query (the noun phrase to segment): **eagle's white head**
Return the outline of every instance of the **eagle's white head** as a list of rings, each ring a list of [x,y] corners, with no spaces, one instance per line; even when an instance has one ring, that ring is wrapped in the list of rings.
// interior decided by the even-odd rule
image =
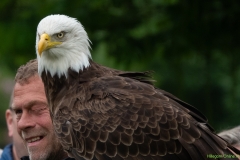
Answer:
[[[63,15],[51,15],[42,19],[38,25],[37,29],[36,46],[36,50],[38,62],[38,71],[40,75],[45,71],[49,71],[52,76],[57,74],[59,77],[63,75],[67,76],[67,72],[69,68],[70,68],[78,72],[78,71],[83,69],[89,66],[89,58],[92,58],[89,50],[90,46],[88,36],[86,32],[80,22],[73,18]]]

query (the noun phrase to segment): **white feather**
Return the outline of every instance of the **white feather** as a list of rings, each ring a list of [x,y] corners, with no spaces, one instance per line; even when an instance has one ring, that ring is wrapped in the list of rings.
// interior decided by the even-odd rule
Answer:
[[[38,62],[38,71],[41,76],[43,71],[49,71],[51,76],[58,75],[58,77],[63,75],[67,76],[68,69],[70,68],[78,72],[89,66],[89,58],[91,58],[89,39],[87,34],[80,22],[73,18],[63,15],[50,15],[41,20],[37,28],[36,46],[36,50]],[[66,32],[65,38],[62,44],[58,45],[56,47],[43,51],[41,58],[38,53],[38,48],[39,36],[46,32],[49,36],[53,36],[58,33],[63,31]]]

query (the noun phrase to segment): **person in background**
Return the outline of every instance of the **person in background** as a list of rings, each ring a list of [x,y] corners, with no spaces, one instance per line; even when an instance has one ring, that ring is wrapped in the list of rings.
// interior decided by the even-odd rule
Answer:
[[[13,112],[11,107],[12,103],[12,95],[10,101],[9,109],[6,110],[5,115],[7,125],[8,129],[8,133],[9,137],[12,137],[12,143],[7,145],[4,149],[1,156],[0,155],[0,160],[18,160],[22,157],[28,155],[28,153],[22,139],[19,135],[17,131],[17,123],[16,116]]]
[[[222,131],[218,135],[221,137],[228,142],[228,143],[232,145],[239,150],[240,150],[240,126],[238,126],[231,129]]]
[[[27,159],[36,160],[61,160],[65,159],[68,160],[73,158],[68,158],[67,153],[63,149],[60,143],[55,135],[46,97],[43,83],[38,73],[38,65],[36,60],[32,60],[27,63],[19,68],[15,77],[15,83],[13,95],[13,101],[12,108],[17,120],[17,124],[18,132],[21,136],[25,145],[27,148],[29,155],[21,158],[23,160],[29,160]]]

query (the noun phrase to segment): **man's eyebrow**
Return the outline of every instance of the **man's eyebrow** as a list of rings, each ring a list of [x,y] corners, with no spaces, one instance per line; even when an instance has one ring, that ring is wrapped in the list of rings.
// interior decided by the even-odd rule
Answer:
[[[27,103],[23,104],[23,106],[15,106],[13,103],[12,106],[9,108],[12,110],[21,109],[25,108],[28,109],[32,107],[33,106],[38,104],[39,106],[39,104],[42,105],[46,105],[47,107],[47,103],[43,101],[38,100],[35,100],[31,101]]]

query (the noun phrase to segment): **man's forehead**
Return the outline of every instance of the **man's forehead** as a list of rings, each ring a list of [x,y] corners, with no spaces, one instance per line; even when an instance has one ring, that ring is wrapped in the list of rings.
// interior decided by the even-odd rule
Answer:
[[[24,83],[22,82],[16,82],[14,88],[17,87],[17,88],[22,86],[26,86],[38,84],[36,85],[39,86],[44,87],[42,80],[39,76],[40,75],[36,75],[29,77]]]
[[[13,94],[13,102],[12,107],[16,108],[17,107],[28,106],[32,104],[41,103],[46,103],[47,100],[46,99],[44,88],[44,86],[40,78],[41,77],[37,77],[33,76],[35,77],[30,78],[28,82],[28,83],[23,84],[17,83],[15,84]]]

